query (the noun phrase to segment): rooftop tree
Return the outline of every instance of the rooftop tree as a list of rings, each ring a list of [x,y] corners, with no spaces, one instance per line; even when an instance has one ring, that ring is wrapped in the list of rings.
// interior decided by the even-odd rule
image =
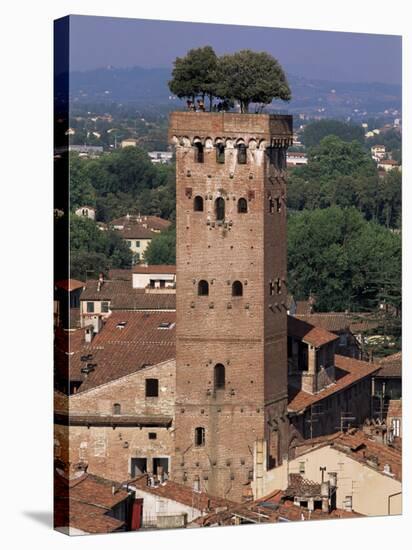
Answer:
[[[239,101],[242,113],[248,113],[250,103],[268,104],[274,99],[279,99],[287,101],[291,100],[291,92],[284,72],[278,61],[272,56],[264,52],[256,52],[249,50],[242,50],[233,54],[228,54],[219,58],[218,69],[218,77],[219,83],[217,91],[217,95],[223,99],[233,99]]]
[[[217,81],[217,56],[211,46],[206,46],[201,48],[191,49],[184,58],[177,57],[174,63],[174,67],[172,73],[172,80],[169,81],[169,88],[177,97],[191,99],[194,103],[196,96],[201,96],[204,101],[206,95],[209,99],[210,110],[212,109],[213,99],[216,95]]]

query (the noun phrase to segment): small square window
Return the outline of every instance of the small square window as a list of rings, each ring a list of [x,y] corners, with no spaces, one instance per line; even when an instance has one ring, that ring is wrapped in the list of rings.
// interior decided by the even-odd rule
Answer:
[[[146,388],[145,386],[146,392],[146,397],[158,397],[159,393],[159,383],[158,379],[146,379]]]
[[[148,435],[149,440],[156,440],[157,438],[157,433],[153,432],[149,432]]]

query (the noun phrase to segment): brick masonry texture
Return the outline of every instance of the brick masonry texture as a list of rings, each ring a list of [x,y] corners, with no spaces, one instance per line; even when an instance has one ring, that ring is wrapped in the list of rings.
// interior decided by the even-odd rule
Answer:
[[[191,484],[199,476],[206,491],[223,497],[241,501],[244,488],[253,470],[253,453],[256,440],[267,439],[272,463],[279,463],[288,443],[286,412],[287,398],[286,311],[286,194],[284,171],[270,161],[270,151],[283,153],[292,138],[291,118],[284,116],[190,113],[171,113],[169,139],[176,145],[177,255],[176,427],[175,438],[176,450],[174,480]],[[225,388],[214,390],[214,368],[217,363],[225,366]],[[246,144],[247,164],[238,164],[236,146],[240,139]],[[225,204],[225,216],[221,223],[216,222],[215,201],[221,196]],[[225,163],[221,164],[216,161],[216,145],[219,141],[225,144]],[[195,427],[205,428],[205,442],[203,446],[195,446]],[[205,279],[209,285],[209,296],[198,296],[198,282]],[[195,162],[197,140],[204,146],[204,163]],[[243,296],[232,296],[232,283],[239,280],[243,286]],[[194,211],[194,199],[197,195],[203,198],[203,211]],[[238,213],[238,202],[241,197],[247,201],[247,213]]]

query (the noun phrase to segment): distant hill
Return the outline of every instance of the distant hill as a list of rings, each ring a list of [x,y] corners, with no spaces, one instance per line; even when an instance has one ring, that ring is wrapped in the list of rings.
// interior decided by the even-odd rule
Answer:
[[[280,102],[273,103],[274,109],[295,114],[302,112],[311,115],[319,114],[332,117],[355,115],[366,111],[369,116],[381,114],[386,110],[401,110],[401,86],[378,83],[345,83],[329,81],[313,80],[292,75],[288,75],[293,97],[292,101],[287,104]],[[146,104],[164,106],[169,103],[172,109],[177,103],[172,98],[167,84],[171,77],[171,70],[166,68],[116,68],[108,67],[83,72],[77,71],[70,73],[70,82],[71,100],[80,103],[92,103],[96,102],[111,103],[116,102],[140,105]]]

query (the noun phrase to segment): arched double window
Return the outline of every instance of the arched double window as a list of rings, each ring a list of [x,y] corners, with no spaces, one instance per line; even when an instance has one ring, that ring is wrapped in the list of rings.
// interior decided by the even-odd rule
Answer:
[[[194,211],[195,211],[199,212],[204,210],[203,202],[203,198],[200,196],[195,196],[194,199]]]
[[[247,202],[245,198],[240,198],[238,201],[238,213],[247,213],[248,209]]]
[[[222,364],[216,364],[214,368],[214,386],[215,390],[222,389],[226,388],[225,387],[225,366]]]
[[[198,295],[201,296],[208,296],[209,294],[209,283],[205,280],[200,280],[198,284]]]
[[[197,143],[194,143],[194,150],[195,154],[194,157],[194,161],[197,163],[203,163],[204,161],[204,149],[203,145],[199,142],[195,142]]]
[[[239,297],[243,295],[243,286],[241,282],[239,281],[234,281],[232,285],[232,296],[235,297]]]
[[[223,221],[225,218],[225,201],[223,197],[218,197],[215,201],[215,212],[216,220],[219,221]]]
[[[247,162],[247,152],[246,145],[243,143],[239,143],[237,146],[237,160],[238,164],[246,164]]]

